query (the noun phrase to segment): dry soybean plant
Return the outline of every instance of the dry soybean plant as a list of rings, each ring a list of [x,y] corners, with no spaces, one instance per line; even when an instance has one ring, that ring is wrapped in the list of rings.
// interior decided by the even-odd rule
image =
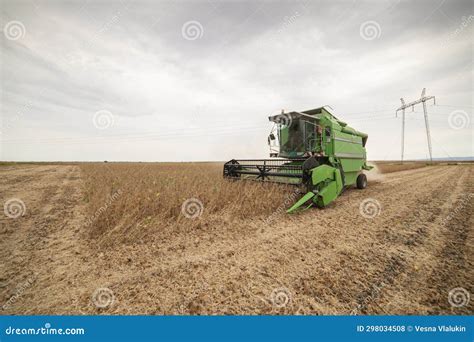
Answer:
[[[159,163],[139,164],[117,163],[93,163],[80,165],[85,181],[84,197],[88,205],[88,215],[95,220],[89,220],[89,231],[92,238],[100,239],[126,240],[132,237],[136,239],[144,238],[150,231],[157,232],[168,227],[178,230],[204,226],[211,222],[227,223],[249,219],[268,217],[283,204],[292,187],[278,184],[263,184],[251,181],[237,182],[222,179],[222,163]],[[187,215],[182,209],[185,202],[191,200],[200,204],[199,215]],[[121,196],[115,196],[118,192]]]

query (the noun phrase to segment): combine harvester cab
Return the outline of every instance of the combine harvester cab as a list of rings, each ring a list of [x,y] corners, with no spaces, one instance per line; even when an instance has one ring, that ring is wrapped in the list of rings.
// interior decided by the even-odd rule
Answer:
[[[367,179],[363,171],[372,169],[366,162],[366,150],[367,134],[357,131],[335,117],[326,106],[320,108],[299,112],[289,112],[269,117],[269,120],[275,124],[268,138],[271,159],[249,160],[231,160],[224,164],[224,177],[232,179],[253,180],[283,183],[304,186],[306,194],[286,211],[290,213],[302,207],[308,208],[314,204],[321,208],[326,206],[337,198],[345,188],[354,185],[363,190],[367,185]]]

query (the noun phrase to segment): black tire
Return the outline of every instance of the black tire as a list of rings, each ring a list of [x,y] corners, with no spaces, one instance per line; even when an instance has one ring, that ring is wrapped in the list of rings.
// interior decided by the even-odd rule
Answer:
[[[361,173],[357,178],[356,184],[357,182],[357,188],[360,189],[365,189],[367,186],[367,178],[365,174]]]
[[[311,184],[310,180],[311,176],[310,174],[310,170],[320,165],[320,164],[317,159],[313,156],[305,160],[302,165],[303,175],[303,183],[307,185],[308,189],[308,191],[311,191]]]
[[[313,156],[308,158],[303,162],[302,168],[304,171],[308,171],[320,165],[320,164],[317,159]]]

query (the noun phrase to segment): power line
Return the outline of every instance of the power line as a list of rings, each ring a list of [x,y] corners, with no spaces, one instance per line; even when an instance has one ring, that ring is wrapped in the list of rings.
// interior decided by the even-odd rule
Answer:
[[[458,105],[446,105],[434,104],[438,107],[447,107],[460,108],[458,107],[463,108],[473,108],[474,110],[474,106],[470,106]]]
[[[429,126],[428,118],[427,114],[426,101],[433,99],[435,105],[436,103],[435,96],[426,96],[426,88],[423,88],[420,99],[413,101],[409,103],[405,103],[404,99],[400,98],[402,104],[403,105],[396,110],[396,117],[399,110],[403,111],[402,112],[402,128],[401,151],[401,161],[403,164],[404,152],[404,146],[405,116],[405,112],[406,108],[412,108],[412,111],[414,111],[414,107],[416,104],[423,103],[423,109],[425,121],[425,125],[427,137],[430,160],[432,164],[432,153],[431,138]]]

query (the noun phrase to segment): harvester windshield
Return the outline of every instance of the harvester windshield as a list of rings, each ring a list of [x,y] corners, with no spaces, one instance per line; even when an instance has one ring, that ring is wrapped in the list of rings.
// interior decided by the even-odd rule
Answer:
[[[293,115],[290,113],[274,117],[272,121],[277,122],[277,129],[279,144],[279,150],[278,157],[293,158],[303,157],[306,152],[314,150],[318,142],[318,136],[320,140],[320,136],[318,133],[316,120],[313,118],[310,119],[299,115]]]
[[[304,127],[303,122],[298,119],[291,122],[290,126],[280,125],[278,132],[279,132],[280,144],[280,154],[286,155],[289,157],[294,157],[298,156],[298,152],[304,152],[304,133],[303,135]]]

